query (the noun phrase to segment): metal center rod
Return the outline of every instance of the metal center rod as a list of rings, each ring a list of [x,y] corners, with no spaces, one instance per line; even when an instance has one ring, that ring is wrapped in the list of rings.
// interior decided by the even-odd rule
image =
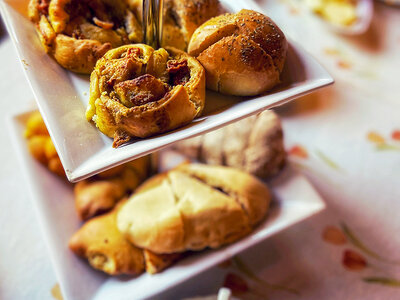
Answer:
[[[163,19],[163,0],[143,0],[143,21],[142,19],[144,38],[144,43],[151,46],[155,49],[161,48],[162,35]]]

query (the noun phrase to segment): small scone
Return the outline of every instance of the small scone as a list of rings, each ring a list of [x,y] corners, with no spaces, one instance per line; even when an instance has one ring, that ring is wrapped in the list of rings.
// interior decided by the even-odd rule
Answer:
[[[171,130],[189,123],[202,112],[205,100],[205,71],[197,60],[183,52],[173,48],[155,50],[149,46],[141,44],[123,46],[110,50],[97,63],[90,80],[90,100],[86,115],[88,120],[93,120],[101,132],[114,139],[114,147],[117,147],[135,137],[143,138]]]
[[[30,0],[28,10],[30,19],[36,24],[37,30],[42,43],[48,53],[53,56],[60,65],[69,70],[79,73],[90,74],[94,67],[97,60],[101,57],[109,50],[116,47],[133,42],[142,42],[143,36],[141,27],[134,14],[129,10],[124,0]]]
[[[174,149],[191,158],[207,164],[224,165],[240,169],[261,178],[266,178],[276,174],[282,169],[285,163],[286,153],[284,148],[282,127],[278,116],[272,111],[267,110],[257,115],[249,117],[207,134],[179,142],[173,145]]]
[[[207,247],[216,248],[235,241],[250,233],[252,229],[263,219],[268,209],[271,198],[268,187],[256,178],[244,172],[232,168],[194,164],[187,164],[178,167],[164,174],[160,174],[146,181],[137,191],[120,209],[117,216],[117,225],[119,229],[132,244],[159,254],[178,253],[190,250],[201,250]]]
[[[189,54],[197,57],[206,70],[207,88],[226,94],[241,96],[248,96],[261,94],[269,90],[280,82],[280,76],[285,62],[287,49],[287,42],[283,33],[271,19],[258,12],[244,9],[235,14],[227,14],[216,17],[206,22],[196,30],[191,39],[188,49]]]

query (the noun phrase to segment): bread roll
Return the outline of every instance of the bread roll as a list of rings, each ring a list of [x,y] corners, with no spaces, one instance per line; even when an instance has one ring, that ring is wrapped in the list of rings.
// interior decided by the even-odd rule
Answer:
[[[94,67],[97,60],[105,54],[108,50],[125,44],[142,42],[143,36],[141,27],[133,13],[129,10],[124,0],[98,0],[90,1],[68,0],[49,0],[45,1],[37,0],[30,0],[28,8],[30,18],[36,25],[39,36],[46,51],[55,58],[60,65],[69,70],[79,73],[90,74]]]
[[[270,202],[270,196],[269,189],[260,181],[248,174],[235,169],[224,167],[190,164],[183,165],[164,174],[157,175],[145,182],[120,210],[117,217],[117,226],[130,242],[137,246],[159,254],[183,252],[189,250],[200,250],[207,247],[216,248],[228,243],[234,242],[247,234],[262,220],[266,213]]]
[[[205,100],[205,73],[203,68],[197,60],[183,52],[173,48],[155,50],[147,45],[138,44],[134,45],[124,46],[109,51],[97,63],[95,69],[91,74],[90,87],[90,99],[86,115],[88,120],[93,120],[101,132],[114,139],[113,147],[117,147],[135,137],[143,138],[168,131],[190,123],[195,117],[200,115],[203,109]]]
[[[197,29],[191,39],[188,49],[189,54],[197,57],[206,70],[207,88],[226,94],[241,96],[257,95],[268,91],[280,82],[280,77],[286,57],[287,47],[287,42],[283,33],[271,19],[258,12],[243,9],[239,13],[222,15],[209,20]]]
[[[173,148],[192,159],[209,164],[224,165],[240,169],[261,178],[267,178],[279,172],[285,164],[286,153],[284,148],[282,127],[278,116],[272,111],[267,110],[259,114],[239,121],[207,134],[179,142],[174,144]]]

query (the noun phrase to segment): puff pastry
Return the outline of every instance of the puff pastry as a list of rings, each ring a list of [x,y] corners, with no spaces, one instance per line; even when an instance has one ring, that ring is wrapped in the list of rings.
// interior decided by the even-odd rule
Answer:
[[[271,197],[268,187],[256,178],[246,173],[232,168],[194,164],[187,164],[179,167],[167,173],[158,175],[145,182],[137,191],[121,208],[117,216],[117,226],[130,242],[137,246],[159,254],[183,252],[189,250],[200,250],[207,247],[216,248],[228,243],[234,242],[247,234],[261,221],[267,212]]]
[[[125,1],[121,0],[30,0],[28,10],[30,18],[36,25],[39,36],[47,52],[52,55],[59,64],[65,68],[78,73],[90,74],[94,67],[97,60],[101,57],[109,50],[116,47],[133,42],[142,42],[143,36],[140,24],[133,13],[128,9]]]
[[[203,68],[197,60],[183,52],[173,48],[155,50],[149,46],[141,44],[123,46],[109,51],[97,63],[95,69],[91,74],[90,87],[90,100],[86,115],[88,120],[93,120],[101,132],[114,139],[114,147],[117,147],[128,141],[133,137],[143,138],[168,131],[189,123],[202,112],[205,100],[205,73]]]

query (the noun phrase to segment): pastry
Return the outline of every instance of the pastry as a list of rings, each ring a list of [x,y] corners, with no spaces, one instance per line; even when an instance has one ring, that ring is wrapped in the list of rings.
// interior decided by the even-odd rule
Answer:
[[[116,210],[106,214],[92,219],[85,223],[71,238],[69,242],[69,248],[77,255],[87,258],[90,265],[94,268],[111,275],[116,275],[125,274],[136,275],[142,273],[145,269],[143,252],[129,243],[119,231],[116,226]]]
[[[194,164],[186,164],[178,167],[166,173],[157,175],[144,183],[137,191],[120,209],[117,216],[117,225],[119,229],[132,244],[159,254],[178,253],[190,250],[201,250],[207,247],[216,248],[235,241],[246,235],[265,217],[270,201],[270,192],[266,185],[251,175],[232,168]]]
[[[162,47],[174,47],[181,50],[186,51],[191,37],[195,30],[202,24],[211,18],[220,14],[222,10],[218,0],[164,0],[164,15],[163,34],[161,44]],[[142,20],[142,0],[128,0],[129,6],[136,14],[138,20]]]
[[[133,161],[98,174],[88,179],[79,182],[74,186],[75,206],[78,215],[82,220],[86,220],[92,217],[110,210],[125,196],[129,195],[149,174],[150,164],[150,156],[146,156]]]
[[[267,110],[257,115],[249,117],[207,134],[186,140],[181,141],[173,145],[174,149],[191,158],[207,164],[224,165],[237,168],[262,178],[266,178],[276,174],[281,170],[285,163],[286,152],[284,148],[282,127],[278,116],[272,111]]]
[[[104,215],[96,217],[86,222],[71,238],[69,242],[69,247],[76,255],[86,258],[91,266],[110,275],[119,275],[123,274],[130,275],[137,275],[141,273],[145,270],[151,274],[158,273],[166,268],[182,256],[180,254],[162,255],[158,255],[147,250],[143,250],[136,247],[127,241],[117,228],[116,223],[116,218],[118,208]]]
[[[101,132],[114,139],[113,147],[117,147],[128,141],[133,137],[143,138],[168,131],[190,123],[195,117],[200,115],[203,109],[205,100],[205,72],[200,63],[194,58],[174,48],[161,49],[155,50],[147,45],[137,44],[135,45],[123,46],[109,51],[97,63],[90,80],[90,100],[86,115],[88,120],[93,120]]]
[[[36,24],[37,30],[42,43],[48,53],[53,56],[60,65],[69,70],[79,73],[91,74],[97,60],[101,57],[109,50],[116,47],[133,42],[142,42],[143,36],[141,27],[135,16],[128,8],[124,0],[30,0],[28,10],[30,19]]]
[[[226,94],[241,96],[248,96],[261,94],[269,90],[280,82],[280,76],[285,62],[287,49],[287,42],[283,33],[271,19],[258,12],[244,9],[235,14],[225,14],[209,20],[199,27],[192,36],[188,49],[189,54],[197,57],[206,70],[207,88]]]

